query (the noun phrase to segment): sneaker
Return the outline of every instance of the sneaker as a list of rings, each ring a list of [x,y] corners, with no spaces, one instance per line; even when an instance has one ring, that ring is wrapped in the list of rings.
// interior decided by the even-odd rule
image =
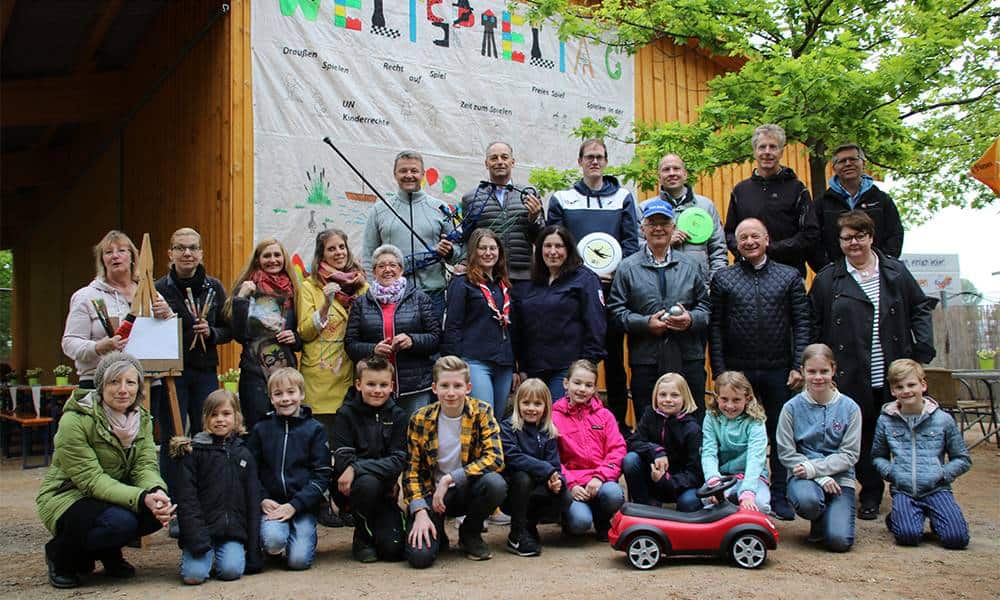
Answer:
[[[810,525],[810,530],[806,540],[807,543],[818,543],[822,542],[824,537],[824,533],[820,524],[818,520],[816,521],[812,521]]]
[[[487,520],[489,524],[501,526],[505,526],[511,524],[511,517],[500,510],[498,508],[494,513],[489,516]]]
[[[456,530],[460,530],[461,527],[465,520],[466,516],[462,514],[462,516],[455,517],[454,524]],[[488,527],[489,519],[483,521],[481,528],[481,532],[484,533],[488,532]]]
[[[49,555],[47,550],[45,554],[49,584],[54,588],[63,589],[75,588],[81,585],[81,578],[75,573],[62,571],[56,567],[55,563]]]
[[[610,527],[607,526],[595,528],[595,537],[596,541],[604,543],[609,542],[609,533]]]
[[[377,561],[377,554],[369,536],[365,535],[364,528],[359,527],[354,530],[352,545],[352,555],[355,560],[362,563],[372,563]]]
[[[774,518],[784,521],[793,521],[795,517],[794,511],[788,502],[783,497],[776,497],[772,499],[771,508],[771,513]]]
[[[120,552],[100,558],[104,568],[104,575],[118,579],[130,579],[135,577],[136,571],[134,567],[126,561]]]
[[[858,518],[864,520],[874,520],[877,518],[879,511],[878,505],[872,504],[862,504],[860,511],[858,513]]]
[[[326,527],[333,528],[339,528],[344,527],[345,523],[340,516],[334,513],[329,503],[325,502],[324,503],[317,516],[318,523]]]
[[[506,544],[506,550],[516,555],[524,557],[538,556],[541,552],[540,544],[529,534],[526,531],[519,534],[513,533],[507,537]]]
[[[460,549],[465,553],[466,557],[471,560],[482,561],[491,559],[493,554],[489,547],[485,542],[480,535],[470,536],[460,537],[459,544]]]
[[[540,534],[537,527],[537,524],[531,523],[526,526],[528,534],[538,543],[539,547],[541,546],[540,541]]]

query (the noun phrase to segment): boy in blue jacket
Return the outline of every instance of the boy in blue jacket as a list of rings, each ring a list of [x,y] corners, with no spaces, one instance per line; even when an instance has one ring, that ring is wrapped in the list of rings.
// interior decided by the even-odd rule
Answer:
[[[933,399],[924,395],[927,389],[924,370],[920,364],[910,359],[900,359],[893,362],[888,369],[888,380],[894,401],[885,404],[877,421],[872,450],[873,463],[883,478],[891,484],[892,509],[886,518],[887,526],[899,545],[917,545],[923,537],[925,519],[930,519],[932,531],[937,535],[942,546],[949,549],[964,549],[969,543],[968,526],[951,490],[950,483],[971,468],[971,460],[963,438],[953,418],[940,409]]]
[[[325,427],[312,417],[310,407],[302,405],[305,395],[304,378],[295,368],[283,367],[271,374],[267,383],[273,410],[253,428],[248,443],[258,466],[262,517],[260,530],[261,542],[266,554],[276,556],[284,552],[288,569],[307,570],[313,562],[317,541],[317,511],[331,480],[330,454]]]
[[[379,356],[370,356],[357,362],[355,369],[355,388],[335,415],[332,437],[335,461],[333,475],[336,486],[333,492],[336,505],[351,509],[355,522],[352,553],[356,560],[367,564],[378,560],[397,561],[402,559],[405,521],[397,502],[398,490],[397,481],[405,466],[407,458],[406,441],[408,418],[406,411],[395,403],[393,396],[395,369],[389,361]]]

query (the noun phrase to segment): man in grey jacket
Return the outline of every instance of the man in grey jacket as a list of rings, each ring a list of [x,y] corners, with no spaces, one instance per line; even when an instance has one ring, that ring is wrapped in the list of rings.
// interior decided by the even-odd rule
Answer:
[[[460,247],[444,238],[452,229],[449,217],[441,209],[446,207],[444,202],[421,191],[421,183],[425,174],[422,156],[414,151],[404,150],[395,157],[393,174],[399,189],[395,196],[388,200],[398,217],[383,203],[376,203],[370,211],[364,234],[363,260],[366,271],[370,272],[372,254],[376,248],[386,243],[400,248],[406,255],[404,269],[406,276],[429,296],[438,315],[443,315],[445,304],[444,297],[448,282],[448,272],[445,265],[446,261],[454,263],[460,253]],[[440,260],[433,261],[435,253]],[[429,245],[434,247],[425,247],[422,241]]]
[[[632,375],[630,384],[634,406],[648,408],[656,378],[667,372],[680,372],[686,379],[698,408],[694,417],[700,422],[704,414],[705,369],[703,336],[709,324],[710,302],[701,266],[688,256],[671,250],[670,243],[674,229],[674,208],[665,201],[657,199],[646,203],[642,215],[642,231],[648,241],[640,251],[624,259],[617,269],[611,288],[608,307],[628,335],[629,364]]]
[[[676,154],[667,154],[660,160],[658,170],[660,189],[659,199],[669,203],[672,207],[678,220],[685,210],[696,208],[703,210],[711,217],[713,228],[709,239],[695,243],[691,241],[691,235],[675,226],[670,242],[673,251],[691,256],[701,266],[704,279],[708,283],[717,271],[728,266],[726,239],[719,213],[713,202],[709,198],[694,193],[688,182],[688,173],[683,160]],[[649,200],[640,203],[640,212],[645,205]]]

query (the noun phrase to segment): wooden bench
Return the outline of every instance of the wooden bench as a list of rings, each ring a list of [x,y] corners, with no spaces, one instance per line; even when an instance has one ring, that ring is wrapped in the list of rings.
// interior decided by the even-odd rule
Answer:
[[[2,445],[5,459],[10,457],[9,436],[6,431],[9,423],[21,429],[21,447],[22,469],[45,467],[49,466],[50,454],[50,428],[54,420],[52,417],[38,417],[33,414],[18,414],[8,411],[0,412],[0,445]],[[31,447],[31,435],[33,431],[40,428],[43,430],[43,464],[29,465],[28,460]]]

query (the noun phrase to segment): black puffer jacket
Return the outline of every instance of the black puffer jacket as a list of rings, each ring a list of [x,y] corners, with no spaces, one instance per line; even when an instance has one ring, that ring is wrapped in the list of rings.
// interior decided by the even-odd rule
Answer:
[[[430,357],[438,351],[441,333],[441,325],[428,296],[408,280],[402,297],[395,307],[393,333],[406,334],[413,340],[412,348],[395,353],[395,363],[397,380],[396,393],[402,395],[429,390],[431,385],[433,363]],[[373,354],[376,346],[384,337],[382,308],[371,290],[362,296],[356,299],[351,308],[345,335],[345,348],[352,361],[356,362]]]
[[[724,227],[728,249],[740,260],[734,231],[740,222],[747,218],[753,217],[762,220],[769,234],[770,242],[767,250],[768,256],[781,263],[794,267],[804,276],[806,261],[814,256],[820,240],[820,233],[814,207],[809,191],[791,168],[783,167],[773,177],[761,177],[755,169],[751,177],[740,182],[733,188]]]
[[[490,184],[482,181],[477,188],[462,196],[462,215],[470,215],[482,208],[479,218],[464,227],[462,244],[466,244],[473,230],[479,227],[488,228],[497,233],[501,240],[507,259],[510,278],[514,280],[530,280],[530,268],[534,243],[544,223],[544,211],[540,211],[535,219],[531,219],[524,204],[523,193],[511,190],[506,192],[504,205],[501,207]]]
[[[178,543],[181,548],[195,555],[201,555],[222,541],[238,541],[244,545],[246,553],[246,572],[256,572],[262,568],[262,557],[258,542],[261,516],[258,477],[256,462],[241,438],[232,436],[223,439],[201,431],[193,439],[176,437],[170,442],[170,454],[179,464],[176,486],[172,491],[177,510],[180,533]]]
[[[348,466],[354,466],[355,480],[362,475],[371,475],[384,482],[395,482],[406,466],[407,454],[407,428],[409,419],[405,411],[390,399],[383,406],[376,408],[364,403],[359,392],[353,387],[335,417],[332,438],[335,460],[333,476],[334,483]]]
[[[803,351],[810,341],[811,331],[811,319],[810,308],[798,270],[769,259],[759,271],[745,261],[718,271],[710,286],[712,309],[710,321],[710,352],[712,372],[715,377],[727,370],[776,369],[790,370],[799,366]]]
[[[677,492],[701,486],[704,480],[701,464],[702,430],[694,416],[685,414],[679,417],[665,417],[648,406],[636,428],[627,440],[628,450],[637,453],[644,462],[651,464],[657,457],[668,457],[668,471],[671,477],[661,479],[659,486],[672,488]]]
[[[898,259],[903,246],[904,232],[896,205],[884,191],[873,185],[859,198],[855,208],[863,211],[871,217],[875,225],[874,247],[890,257]],[[843,257],[839,242],[839,229],[836,221],[842,214],[851,210],[849,203],[844,196],[829,187],[816,203],[816,213],[821,233],[820,253],[814,268],[827,264]]]

